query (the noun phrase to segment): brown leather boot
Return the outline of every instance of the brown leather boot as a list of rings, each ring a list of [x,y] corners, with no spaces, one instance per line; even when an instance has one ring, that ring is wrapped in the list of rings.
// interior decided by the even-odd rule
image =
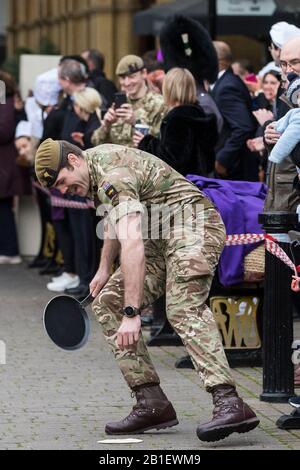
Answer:
[[[211,391],[213,398],[214,409],[213,412],[213,419],[209,422],[198,426],[197,431],[197,435],[200,440],[209,442],[221,440],[235,432],[240,433],[246,433],[258,426],[259,420],[254,412],[238,395],[235,388],[230,385],[224,384],[213,387]]]
[[[133,393],[136,395],[137,403],[129,415],[121,421],[117,422],[108,423],[105,428],[105,432],[110,435],[114,434],[118,435],[123,434],[139,434],[152,429],[162,429],[174,426],[178,424],[176,413],[173,407],[162,390],[159,385],[153,384],[147,384],[144,386],[138,387]]]

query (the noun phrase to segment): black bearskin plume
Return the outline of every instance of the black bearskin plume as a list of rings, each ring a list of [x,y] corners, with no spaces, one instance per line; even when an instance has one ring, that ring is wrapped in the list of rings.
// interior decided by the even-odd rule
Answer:
[[[211,83],[216,82],[218,71],[218,61],[215,49],[208,33],[204,27],[196,21],[178,14],[170,20],[163,28],[160,35],[160,45],[164,59],[165,69],[167,71],[174,67],[187,68],[193,75],[196,81],[201,84],[205,78]]]

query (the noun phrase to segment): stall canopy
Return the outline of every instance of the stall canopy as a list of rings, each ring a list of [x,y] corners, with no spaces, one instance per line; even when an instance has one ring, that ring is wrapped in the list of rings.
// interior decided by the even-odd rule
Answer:
[[[159,35],[160,31],[167,21],[173,16],[177,14],[181,14],[199,21],[208,29],[213,26],[215,32],[219,35],[241,34],[253,37],[266,36],[272,25],[279,21],[285,21],[300,26],[300,0],[184,0],[178,0],[169,3],[165,3],[137,13],[134,16],[134,30],[136,34],[143,35]]]
[[[146,10],[139,12],[134,15],[134,30],[136,34],[143,35],[159,35],[160,31],[166,22],[173,16],[177,14],[181,14],[202,22],[207,26],[208,20],[208,0],[178,0],[174,2],[158,5]]]

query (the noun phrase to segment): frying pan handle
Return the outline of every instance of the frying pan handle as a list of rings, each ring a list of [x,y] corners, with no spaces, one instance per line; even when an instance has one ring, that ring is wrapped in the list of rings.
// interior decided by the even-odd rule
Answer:
[[[80,302],[80,305],[84,308],[91,304],[94,300],[94,298],[91,293],[85,298],[85,299]]]

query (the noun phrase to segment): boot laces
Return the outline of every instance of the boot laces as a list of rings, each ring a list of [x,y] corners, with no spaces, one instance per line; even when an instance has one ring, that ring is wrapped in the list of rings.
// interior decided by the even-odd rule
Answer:
[[[218,416],[219,417],[223,415],[225,415],[229,413],[235,413],[240,410],[240,405],[239,400],[237,401],[233,401],[220,398],[218,398],[215,403],[215,406],[213,411],[213,415],[214,417]]]
[[[132,416],[140,416],[151,413],[153,414],[157,411],[156,410],[155,408],[150,408],[145,406],[144,404],[137,402],[133,407],[132,411],[130,413],[124,420],[126,420],[130,418]],[[136,391],[132,391],[131,393],[131,397],[134,398],[138,399],[138,394]]]

